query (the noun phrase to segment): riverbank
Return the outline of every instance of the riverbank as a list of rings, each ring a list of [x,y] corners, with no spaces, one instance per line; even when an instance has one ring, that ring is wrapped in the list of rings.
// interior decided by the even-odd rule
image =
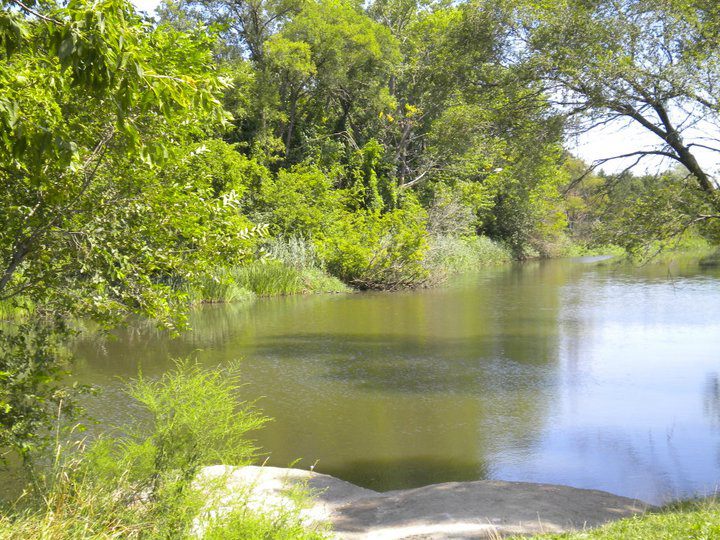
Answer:
[[[294,505],[285,493],[300,486],[316,496],[300,510],[301,519],[309,530],[330,522],[332,537],[345,540],[390,539],[507,538],[518,540],[530,538],[534,540],[646,540],[692,538],[696,540],[720,539],[720,501],[715,498],[677,502],[660,507],[597,490],[576,489],[569,486],[487,480],[436,484],[419,488],[380,493],[362,488],[330,476],[302,470],[271,467],[253,467],[229,468],[217,466],[206,468],[203,473],[208,478],[223,478],[231,492],[242,493],[249,503],[271,514]]]
[[[288,494],[301,487],[313,496],[299,510],[301,520],[310,531],[328,522],[331,526],[331,537],[345,540],[398,539],[496,538],[512,534],[531,534],[580,530],[641,513],[653,507],[645,503],[599,491],[545,484],[488,480],[434,484],[418,488],[381,493],[362,488],[331,476],[305,470],[270,467],[232,467],[216,466],[205,468],[201,476],[204,481],[220,479],[229,491],[224,503],[232,506],[233,496],[246,505],[270,516],[297,506]]]
[[[296,238],[280,241],[276,240],[268,244],[266,258],[243,266],[227,268],[218,268],[203,280],[185,289],[189,302],[194,305],[212,303],[251,303],[255,298],[304,294],[334,294],[366,289],[388,290],[438,285],[453,275],[484,268],[506,264],[514,260],[510,250],[500,243],[486,237],[470,236],[439,235],[431,238],[421,260],[411,274],[405,275],[400,269],[392,279],[383,280],[372,278],[375,272],[368,267],[367,271],[358,271],[358,279],[345,282],[331,271],[310,242]],[[371,259],[382,258],[383,254],[377,254]]]
[[[421,261],[422,272],[410,278],[399,276],[397,281],[373,282],[364,280],[344,282],[340,277],[333,274],[316,252],[312,244],[302,239],[275,241],[268,246],[268,258],[245,266],[230,268],[219,268],[205,279],[187,290],[190,304],[217,303],[252,303],[255,298],[304,294],[330,294],[350,292],[370,288],[384,290],[437,286],[457,275],[488,268],[497,267],[520,261],[506,245],[485,236],[434,235],[430,237]],[[588,246],[567,240],[554,247],[552,255],[526,254],[522,261],[541,259],[556,259],[608,255],[618,263],[629,262],[636,265],[653,264],[671,264],[679,260],[701,260],[713,255],[715,248],[703,239],[689,233],[671,246],[649,245],[642,252],[628,253],[616,245]]]
[[[702,499],[676,502],[666,506],[594,529],[558,534],[543,534],[530,537],[524,536],[512,537],[508,540],[669,540],[683,539],[704,540],[714,540],[720,537],[720,500],[716,497]]]

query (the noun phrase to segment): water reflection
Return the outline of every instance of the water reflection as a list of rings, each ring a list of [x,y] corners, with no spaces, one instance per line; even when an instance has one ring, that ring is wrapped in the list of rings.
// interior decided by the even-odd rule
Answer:
[[[704,412],[713,427],[717,428],[720,427],[720,376],[717,372],[708,374],[705,387],[704,408]]]
[[[390,459],[360,460],[352,461],[340,466],[325,468],[325,472],[353,483],[362,484],[367,488],[379,491],[387,490],[387,486],[396,486],[401,485],[408,489],[436,483],[455,481],[464,481],[470,478],[484,478],[488,477],[487,464],[479,461],[468,461],[444,459],[433,456],[406,456],[402,458]]]
[[[716,455],[720,448],[719,411],[717,356],[720,345],[720,275],[688,266],[628,268],[601,261],[549,261],[490,270],[458,280],[442,289],[400,293],[299,297],[261,301],[250,308],[212,305],[192,314],[193,331],[173,341],[146,324],[119,332],[116,339],[79,341],[80,379],[106,387],[95,416],[117,423],[131,407],[116,377],[133,377],[141,365],[145,375],[157,375],[170,367],[170,358],[192,354],[208,366],[243,358],[244,396],[256,400],[274,421],[257,436],[274,465],[286,465],[301,457],[306,468],[318,460],[317,469],[374,489],[395,489],[435,482],[486,478],[551,482],[601,489],[657,502],[666,498],[711,490],[720,477]]]

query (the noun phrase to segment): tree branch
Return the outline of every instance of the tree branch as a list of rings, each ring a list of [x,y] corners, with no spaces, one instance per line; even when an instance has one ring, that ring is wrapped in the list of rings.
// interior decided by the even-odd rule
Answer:
[[[33,9],[25,4],[19,0],[9,0],[15,4],[19,7],[24,11],[46,22],[49,22],[58,25],[62,25],[62,22],[50,17],[44,15]]]

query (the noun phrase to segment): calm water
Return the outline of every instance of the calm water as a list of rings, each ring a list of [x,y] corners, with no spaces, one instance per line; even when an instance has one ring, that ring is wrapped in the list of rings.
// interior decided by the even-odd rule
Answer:
[[[620,267],[591,259],[535,263],[487,271],[459,279],[447,287],[419,292],[302,297],[258,301],[253,307],[213,306],[193,314],[194,332],[173,341],[146,327],[120,332],[117,341],[85,342],[78,345],[80,379],[106,387],[94,416],[109,422],[121,422],[133,406],[121,392],[118,377],[133,377],[140,365],[145,375],[160,374],[171,365],[169,358],[194,354],[207,366],[242,358],[246,398],[255,400],[274,421],[256,436],[274,465],[284,466],[302,457],[298,466],[308,467],[317,461],[316,469],[374,489],[389,490],[453,480],[495,479],[557,483],[604,490],[653,502],[714,491],[720,483],[720,272],[685,266]]]

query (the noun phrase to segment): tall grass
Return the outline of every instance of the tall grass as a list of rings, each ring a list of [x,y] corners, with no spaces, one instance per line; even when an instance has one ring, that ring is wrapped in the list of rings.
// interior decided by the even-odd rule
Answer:
[[[206,276],[200,281],[192,286],[187,288],[188,299],[190,304],[211,303],[249,303],[253,301],[255,297],[254,293],[237,282],[231,269],[223,268],[216,268],[212,273]]]
[[[313,268],[318,269],[322,268],[322,264],[312,243],[304,238],[298,237],[283,238],[279,237],[269,241],[266,246],[266,251],[269,257],[273,260],[278,261],[289,267],[299,270],[304,270]]]
[[[327,293],[344,292],[349,290],[345,284],[325,271],[312,243],[302,238],[292,237],[290,238],[275,238],[269,241],[265,247],[267,258],[232,270],[235,283],[261,296],[290,295],[304,293]]]
[[[186,289],[190,304],[211,303],[235,303],[250,302],[257,296],[277,296],[307,293],[330,293],[345,292],[350,289],[338,279],[325,272],[312,244],[307,240],[300,238],[275,238],[268,241],[264,248],[265,256],[261,259],[243,266],[217,268],[211,272],[201,281]]]
[[[120,429],[90,444],[79,442],[63,444],[59,439],[49,472],[38,481],[36,490],[0,514],[0,539],[160,539],[221,538],[225,539],[296,538],[314,539],[324,538],[322,530],[308,530],[300,518],[300,507],[286,508],[280,514],[249,509],[246,497],[228,497],[225,476],[205,480],[199,473],[203,466],[218,463],[237,465],[247,464],[255,454],[255,447],[246,435],[266,421],[252,406],[237,400],[239,386],[234,370],[204,370],[189,362],[180,362],[174,371],[157,380],[137,379],[127,390],[137,403],[135,418]],[[222,506],[223,512],[214,511]]]
[[[278,261],[269,261],[255,262],[245,266],[235,268],[233,273],[236,283],[260,296],[289,295],[305,292],[306,288],[303,283],[301,272]]]
[[[512,254],[509,248],[484,236],[470,236],[436,235],[431,237],[429,249],[425,261],[426,267],[436,276],[450,275],[474,270],[479,268],[507,263],[512,260]]]

